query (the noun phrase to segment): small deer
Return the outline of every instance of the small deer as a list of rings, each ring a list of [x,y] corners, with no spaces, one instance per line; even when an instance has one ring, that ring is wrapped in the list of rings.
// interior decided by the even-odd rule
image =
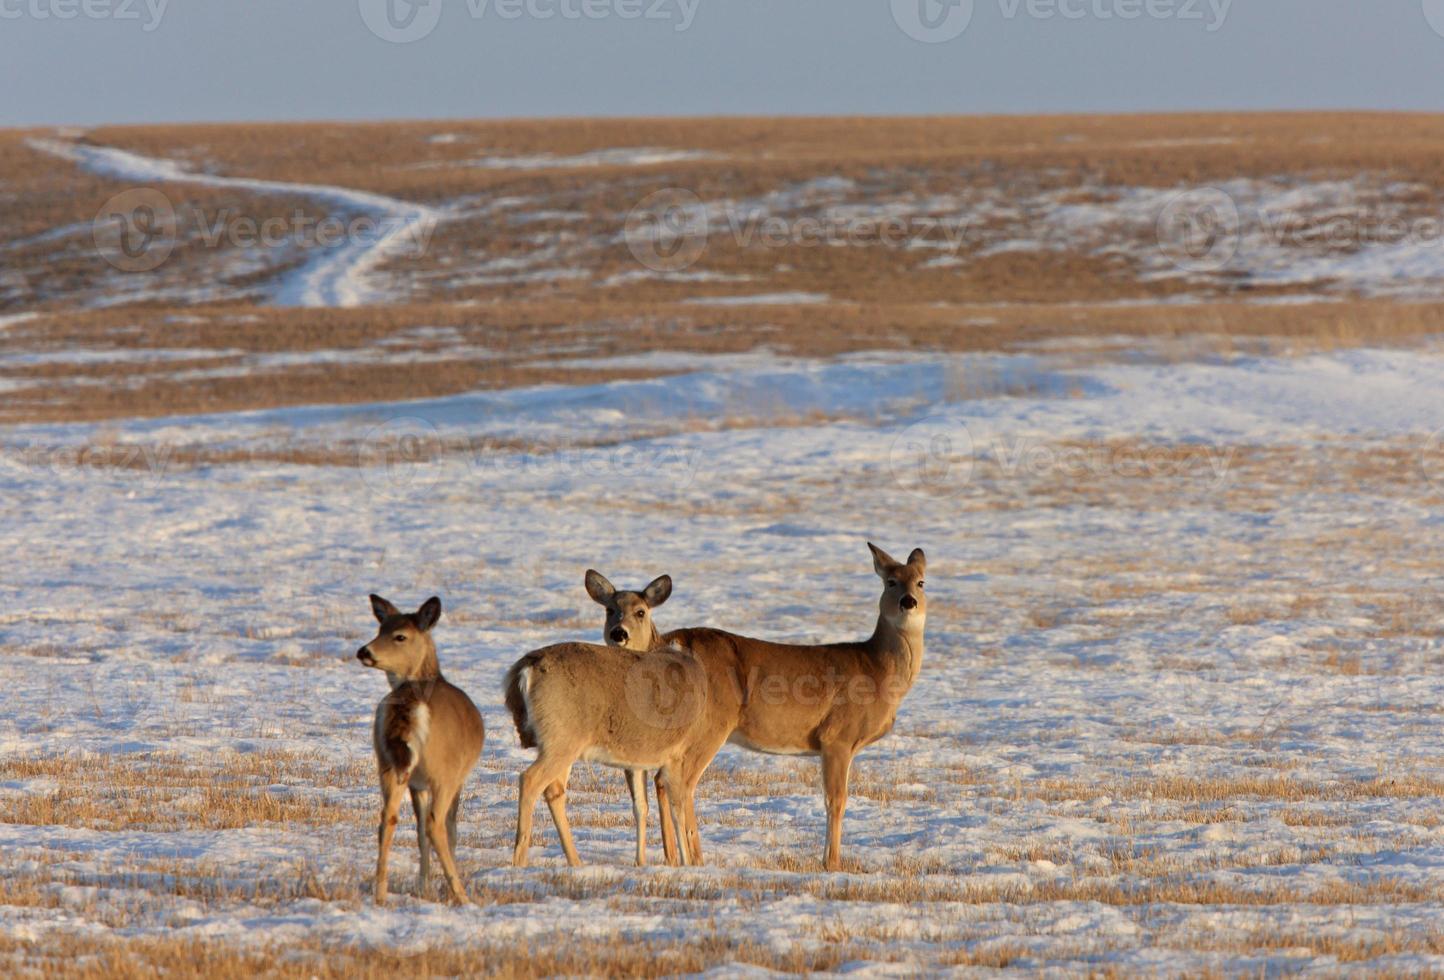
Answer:
[[[707,628],[677,630],[662,635],[653,622],[649,595],[663,579],[670,593],[670,580],[665,575],[640,592],[618,591],[599,572],[587,571],[587,591],[608,610],[604,632],[608,644],[641,651],[677,646],[689,651],[712,681],[707,731],[726,730],[725,741],[761,753],[821,756],[828,828],[824,859],[827,870],[840,870],[841,829],[852,759],[859,750],[886,735],[892,729],[899,704],[918,676],[924,652],[926,556],[917,548],[901,563],[870,543],[874,569],[884,583],[877,622],[871,637],[861,642],[808,645],[774,643]],[[712,759],[700,741],[696,753],[682,760],[670,792],[678,779],[685,795],[681,808],[689,822],[678,826],[695,860],[701,862],[701,844],[692,804],[696,783]],[[730,675],[736,679],[730,688],[722,681]],[[669,828],[663,823],[664,847]]]
[[[643,653],[584,643],[563,643],[527,653],[510,668],[504,681],[505,699],[523,747],[538,747],[537,759],[520,775],[519,806],[513,865],[524,868],[531,839],[532,818],[538,796],[544,794],[569,865],[580,865],[566,813],[566,790],[572,766],[580,759],[636,773],[656,768],[663,796],[658,804],[670,806],[674,822],[681,825],[679,765],[699,743],[714,743],[713,754],[727,735],[706,730],[709,681],[694,658],[682,649],[663,648]],[[634,799],[645,800],[643,783],[638,779]],[[689,860],[684,838],[679,858]],[[640,828],[646,819],[644,810],[638,816]],[[643,856],[639,830],[639,858]]]
[[[376,904],[384,904],[388,894],[387,862],[405,789],[409,791],[416,820],[420,855],[418,894],[426,894],[431,847],[435,847],[453,903],[466,903],[467,897],[455,863],[456,826],[463,783],[480,757],[484,739],[483,718],[467,695],[442,677],[431,632],[441,613],[441,601],[430,597],[415,613],[405,614],[379,595],[369,596],[379,629],[376,637],[358,650],[357,657],[364,665],[385,671],[391,690],[377,707],[372,731],[383,800],[378,836],[378,855],[374,891]]]

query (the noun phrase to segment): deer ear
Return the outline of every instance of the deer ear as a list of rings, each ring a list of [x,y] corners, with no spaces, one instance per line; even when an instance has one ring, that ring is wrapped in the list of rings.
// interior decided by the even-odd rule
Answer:
[[[595,602],[605,605],[615,593],[615,588],[609,580],[595,570],[589,569],[585,573],[584,582],[587,593]]]
[[[434,596],[425,601],[414,616],[418,628],[424,632],[429,631],[439,619],[442,611],[441,601],[438,597]]]
[[[400,611],[390,602],[378,595],[373,594],[369,596],[373,612],[378,622],[384,623],[390,617],[401,615]]]
[[[668,575],[663,575],[658,577],[646,586],[642,594],[649,607],[654,608],[664,603],[670,595],[672,590],[672,581]]]
[[[891,569],[899,564],[888,554],[868,541],[868,546],[873,555],[875,572],[884,579],[888,577]]]
[[[915,548],[908,557],[907,564],[925,570],[926,566],[926,556],[921,548]]]

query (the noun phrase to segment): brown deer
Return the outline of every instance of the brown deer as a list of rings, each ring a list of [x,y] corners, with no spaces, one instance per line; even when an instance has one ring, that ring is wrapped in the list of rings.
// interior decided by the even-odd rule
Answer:
[[[698,742],[710,744],[713,755],[727,735],[707,731],[708,682],[695,659],[684,651],[666,648],[640,652],[583,643],[563,643],[527,653],[510,668],[504,682],[505,698],[523,747],[538,747],[537,759],[520,775],[517,828],[513,864],[525,867],[537,797],[544,794],[569,865],[580,865],[566,813],[566,790],[572,766],[580,759],[634,772],[656,769],[663,792],[662,804],[671,806],[674,822],[681,823],[678,767],[682,760],[697,752]],[[638,778],[634,799],[645,800],[644,786]],[[690,859],[683,840],[680,860]],[[644,825],[645,813],[639,814],[639,826]]]
[[[640,630],[653,609],[665,602],[672,592],[671,578],[664,575],[652,581],[639,593],[625,593],[625,612],[619,607],[614,615],[609,604],[616,591],[610,582],[598,572],[588,569],[584,578],[585,589],[595,601],[610,608],[603,632],[605,641],[609,646],[638,650],[651,650],[653,645],[641,647],[629,643],[629,628]],[[626,770],[627,786],[632,800],[637,843],[637,862],[638,866],[645,864],[645,829],[647,814],[645,770]],[[669,799],[659,772],[655,779],[664,856],[668,864],[677,865],[679,861]]]
[[[383,802],[378,834],[378,855],[374,891],[375,903],[384,905],[388,892],[387,863],[404,791],[408,789],[416,819],[420,859],[418,893],[425,895],[429,874],[430,849],[434,846],[454,903],[468,901],[455,862],[456,825],[463,783],[481,755],[484,737],[482,716],[467,695],[442,677],[431,632],[441,613],[441,601],[433,596],[414,613],[405,614],[379,595],[369,596],[379,627],[377,636],[357,651],[357,659],[367,666],[385,671],[391,690],[377,707],[373,728],[373,743],[378,766]]]
[[[648,594],[661,578],[642,592],[616,591],[600,573],[587,572],[587,592],[608,610],[604,633],[608,643],[638,651],[672,647],[688,650],[712,681],[708,724],[728,727],[725,741],[762,753],[815,755],[821,757],[828,826],[825,865],[828,870],[840,870],[841,831],[851,763],[855,753],[891,731],[899,704],[918,676],[923,656],[926,613],[924,552],[917,548],[901,563],[869,542],[875,570],[885,583],[874,633],[863,642],[809,645],[775,643],[706,628],[659,633],[652,619]],[[701,742],[696,753],[684,758],[676,775],[685,794],[680,807],[686,821],[678,826],[695,861],[703,859],[692,801],[696,784],[712,759]],[[730,675],[735,686],[728,688],[719,682]],[[675,778],[665,791],[675,792]],[[730,722],[719,721],[731,712]]]

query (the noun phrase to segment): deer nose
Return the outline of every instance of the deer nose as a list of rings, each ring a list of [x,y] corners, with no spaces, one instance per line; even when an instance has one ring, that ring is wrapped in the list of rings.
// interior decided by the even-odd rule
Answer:
[[[901,598],[900,603],[901,607],[905,610],[912,610],[918,605],[917,600],[911,595],[905,595]]]
[[[369,649],[369,645],[361,647],[356,654],[358,660],[365,664],[370,665],[374,663],[374,658]]]
[[[623,627],[615,627],[610,634],[610,638],[617,643],[625,643],[628,638],[628,633]]]

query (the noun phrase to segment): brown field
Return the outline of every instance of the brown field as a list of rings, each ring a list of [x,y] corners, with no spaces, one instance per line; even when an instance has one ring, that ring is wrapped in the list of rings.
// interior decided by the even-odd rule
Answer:
[[[110,128],[61,136],[171,158],[226,175],[340,185],[433,204],[468,202],[438,227],[422,255],[393,257],[381,271],[393,298],[385,304],[351,309],[290,309],[264,305],[266,290],[301,259],[293,250],[204,244],[192,227],[169,261],[151,273],[112,270],[90,246],[89,223],[109,196],[130,188],[29,148],[39,131],[0,132],[0,164],[10,190],[0,198],[0,226],[6,229],[0,315],[28,311],[43,315],[0,331],[0,355],[71,348],[131,351],[126,358],[6,364],[5,422],[84,420],[445,395],[472,389],[630,377],[638,370],[584,367],[587,359],[661,349],[710,353],[755,349],[820,356],[872,349],[963,351],[1008,349],[1066,338],[1146,337],[1184,358],[1240,345],[1281,351],[1404,341],[1439,333],[1444,302],[1399,303],[1338,292],[1327,305],[1273,305],[1256,300],[1316,294],[1328,284],[1268,285],[1221,276],[1156,277],[1138,263],[1159,249],[1150,229],[1116,229],[1124,248],[1102,253],[1077,242],[992,252],[979,245],[989,235],[1028,237],[1046,215],[1037,202],[1086,203],[1116,187],[1179,188],[1246,177],[1286,182],[1369,175],[1409,190],[1390,204],[1396,217],[1434,216],[1444,210],[1436,155],[1444,119],[1423,115],[1303,114],[1122,117],[479,122]],[[628,210],[654,191],[678,187],[714,203],[755,201],[838,178],[852,182],[822,204],[802,196],[789,214],[793,224],[842,209],[982,195],[1002,207],[949,204],[940,214],[983,215],[962,239],[942,249],[903,247],[861,233],[844,246],[743,231],[712,233],[697,263],[678,276],[641,266],[622,239]],[[167,183],[178,208],[198,218],[326,215],[325,205],[298,198]],[[618,147],[685,148],[708,156],[662,164],[493,169],[467,164],[479,158],[548,154],[559,157]],[[699,306],[700,298],[795,293],[826,297],[826,302]],[[339,353],[336,362],[282,364],[261,355]],[[188,351],[185,361],[140,358],[146,348]],[[528,202],[501,214],[486,209],[498,200]],[[58,241],[46,235],[69,225],[75,233]],[[438,145],[427,138],[443,131],[458,138]]]

